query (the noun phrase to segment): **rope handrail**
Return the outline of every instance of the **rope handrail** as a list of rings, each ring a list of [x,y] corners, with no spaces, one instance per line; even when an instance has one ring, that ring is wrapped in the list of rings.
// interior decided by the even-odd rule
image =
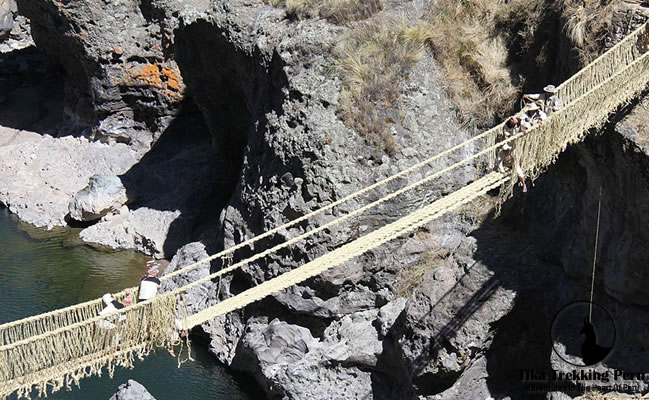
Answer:
[[[522,132],[486,148],[475,154],[417,182],[390,194],[351,213],[341,217],[331,222],[278,245],[266,251],[256,254],[249,258],[216,272],[175,290],[185,289],[189,289],[230,272],[286,247],[311,235],[326,229],[340,220],[345,220],[353,216],[360,214],[359,210],[364,211],[399,195],[416,187],[420,186],[441,175],[489,152],[498,148],[503,144],[511,142],[526,134]],[[581,99],[586,98],[592,92],[602,87],[614,77],[612,77],[598,85],[590,91],[584,94],[578,99],[552,115],[551,119],[556,119]],[[541,130],[545,125],[537,125],[527,133],[530,134]],[[487,133],[494,133],[492,129],[481,135],[482,138]],[[641,60],[649,56],[649,52],[639,59]],[[84,321],[71,325],[76,327]],[[625,70],[630,69],[634,64],[626,67]],[[205,261],[203,260],[190,265],[194,265]],[[0,346],[0,350],[4,349],[6,346]],[[25,341],[19,341],[18,343],[25,343]],[[545,135],[533,135],[536,136],[547,136]],[[120,311],[125,313],[125,309]]]
[[[493,172],[462,188],[450,195],[446,196],[415,212],[342,246],[295,269],[291,270],[245,291],[238,295],[224,300],[191,316],[186,319],[185,329],[191,328],[225,313],[240,309],[271,294],[279,291],[318,275],[327,270],[341,265],[345,262],[385,243],[412,231],[424,225],[432,220],[469,202],[506,182],[509,178]]]
[[[631,63],[639,56],[647,51],[647,30],[649,26],[649,22],[645,22],[619,42],[578,71],[557,87],[559,91],[560,97],[565,103],[570,103],[588,91],[587,87],[592,86],[593,78],[595,78],[595,85],[616,73],[619,69],[627,66]],[[587,75],[588,84],[581,82]],[[601,64],[607,64],[605,68],[601,68]],[[594,69],[597,73],[591,74]]]
[[[163,293],[150,300],[140,303],[112,312],[110,316],[116,316],[137,310],[153,301],[155,301],[163,296],[177,295],[185,292],[190,289],[212,280],[233,271],[259,259],[304,239],[305,235],[309,235],[312,231],[309,231],[297,237],[277,245],[272,248],[256,254],[235,264],[168,292]],[[513,141],[535,130],[535,128],[525,133],[521,132],[486,148],[479,152],[449,166],[435,174],[421,179],[405,188],[400,189],[363,207],[364,208],[370,208],[381,203],[424,184],[446,172],[454,169],[492,151],[505,144]],[[63,331],[70,330],[77,327],[106,319],[106,316],[95,316],[87,320],[82,321],[60,328],[55,331],[46,332],[38,336],[28,338],[18,341],[0,346],[0,352],[9,349],[44,338]],[[333,221],[315,229],[323,230],[331,226],[334,221]],[[346,218],[355,213],[359,213],[360,209],[339,218],[340,219]]]
[[[608,115],[620,105],[625,103],[640,93],[647,86],[649,71],[649,52],[646,52],[635,61],[612,76],[601,82],[562,109],[554,113],[543,123],[536,127],[538,133],[533,137],[529,136],[521,138],[515,147],[515,158],[528,177],[533,181],[551,164],[555,161],[560,153],[570,144],[576,143],[582,139],[590,128],[601,127],[608,119]],[[501,192],[501,202],[511,197],[515,180],[511,180],[509,186]],[[512,171],[512,179],[516,171]]]
[[[449,195],[441,198],[432,204],[411,214],[411,219],[407,223],[402,219],[387,225],[368,239],[367,235],[341,247],[338,252],[343,252],[353,247],[354,252],[347,254],[346,259],[352,258],[426,223],[434,218],[459,206],[468,202],[505,182],[508,178],[496,173],[492,173],[464,187]],[[41,390],[51,381],[57,381],[55,387],[60,388],[65,380],[60,374],[73,374],[73,381],[77,382],[81,378],[100,370],[103,364],[112,360],[117,354],[126,355],[145,350],[145,344],[136,345],[113,352],[87,356],[85,361],[75,364],[73,360],[60,367],[50,367],[41,374],[37,371],[32,373],[34,375],[32,381],[39,381]],[[308,279],[308,275],[313,275],[313,262],[281,276],[263,283],[251,289],[253,294],[246,292],[236,298],[249,303],[255,300],[269,286],[275,288],[292,284],[297,278],[301,280]],[[28,393],[23,380],[11,379],[0,385],[0,394],[17,391],[21,394]],[[335,256],[333,264],[328,258],[321,261],[326,270],[344,262],[343,258]],[[206,314],[202,312],[194,315],[192,320],[188,319],[184,324],[188,327]],[[223,307],[233,303],[231,298],[219,304],[219,313],[223,312]],[[239,309],[243,304],[239,302],[235,304]],[[374,240],[377,236],[382,238],[378,241]],[[118,364],[129,366],[128,362]],[[386,231],[391,233],[385,236]]]
[[[1,356],[0,363],[8,363],[9,360],[25,358],[24,354],[39,354],[39,348],[46,350],[54,346],[50,343],[62,342],[66,342],[72,338],[91,334],[94,324],[111,317],[101,317],[97,316],[86,321],[61,328],[56,331],[50,331],[39,336],[31,338],[0,347],[0,355],[4,357],[4,362]],[[137,311],[144,307],[148,307],[147,312],[165,308],[157,306],[161,303],[168,304],[167,310],[169,315],[174,315],[176,310],[175,304],[179,303],[177,299],[191,287],[196,286],[204,282],[205,278],[200,282],[195,282],[189,285],[179,288],[172,292],[164,293],[149,301],[137,304],[131,307],[119,310],[111,314],[112,318],[119,318],[119,314],[127,314],[131,316],[135,315],[137,320],[139,319]],[[467,159],[473,159],[494,149],[503,144],[514,140],[522,135],[522,133],[514,137],[509,138],[484,150],[479,154],[475,154]],[[148,326],[137,326],[138,332],[142,329],[147,330],[152,328]],[[42,368],[43,363],[39,362],[33,368]],[[31,344],[37,345],[37,348],[30,348]],[[139,335],[146,338],[146,333]],[[184,326],[188,324],[183,321]],[[156,304],[155,309],[152,304]],[[452,166],[447,169],[455,168]],[[82,331],[87,333],[80,333]]]
[[[146,349],[146,344],[139,344],[111,352],[103,352],[100,354],[91,354],[84,360],[75,360],[59,366],[54,367],[44,371],[38,371],[37,375],[33,376],[31,381],[37,381],[41,383],[34,385],[39,388],[38,397],[47,396],[47,386],[51,387],[52,393],[65,387],[69,391],[74,383],[78,385],[82,378],[90,376],[101,371],[101,368],[107,364],[112,363],[108,370],[110,376],[112,376],[114,366],[129,367],[133,367],[133,360],[132,355],[140,353]],[[0,384],[0,394],[17,392],[18,398],[23,397],[28,397],[31,390],[24,385],[24,381],[29,381],[30,377],[23,376],[22,379],[16,379]],[[61,376],[62,371],[66,372],[65,376]]]

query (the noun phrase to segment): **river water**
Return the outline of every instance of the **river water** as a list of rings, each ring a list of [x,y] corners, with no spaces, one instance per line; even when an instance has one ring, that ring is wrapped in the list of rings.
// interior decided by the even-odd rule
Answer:
[[[6,322],[98,297],[107,292],[116,292],[125,287],[135,286],[143,273],[146,257],[132,251],[110,252],[98,250],[79,242],[77,232],[69,229],[46,233],[20,224],[6,209],[0,207],[0,293],[2,300],[0,311],[0,323]],[[134,370],[117,369],[114,379],[94,377],[81,380],[81,387],[49,395],[48,399],[77,399],[106,400],[116,392],[118,386],[131,378],[143,384],[158,400],[194,399],[235,400],[251,399],[256,396],[244,392],[243,384],[237,381],[222,367],[216,364],[204,348],[194,344],[192,354],[196,361],[185,362],[179,369],[176,361],[164,349],[136,363]]]

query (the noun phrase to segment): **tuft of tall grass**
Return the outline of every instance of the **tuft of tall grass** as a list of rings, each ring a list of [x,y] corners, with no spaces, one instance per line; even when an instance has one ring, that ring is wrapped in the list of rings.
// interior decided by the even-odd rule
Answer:
[[[591,61],[598,56],[604,47],[606,36],[610,32],[615,11],[621,7],[623,2],[608,0],[592,0],[588,1],[578,0],[560,0],[554,5],[564,20],[563,31],[567,37],[578,51],[582,65],[586,65]]]
[[[519,0],[439,0],[433,8],[429,17],[427,41],[431,46],[437,62],[441,65],[445,78],[445,83],[452,101],[456,105],[461,120],[474,122],[481,127],[486,127],[503,118],[511,112],[523,81],[517,76],[513,76],[508,62],[509,52],[507,45],[510,33],[516,27],[525,27],[525,19],[537,18],[534,2]]]
[[[289,16],[296,18],[310,18],[319,17],[324,18],[333,23],[340,24],[344,24],[348,22],[362,20],[370,17],[383,9],[383,5],[382,0],[270,0],[270,4],[276,7],[283,7]]]
[[[389,21],[360,25],[350,30],[334,51],[334,67],[342,78],[343,86],[339,108],[339,115],[347,126],[355,130],[371,144],[393,155],[398,150],[398,146],[392,135],[389,125],[392,120],[393,111],[399,108],[401,84],[407,72],[421,57],[424,50],[424,44],[428,39],[427,33],[419,27],[407,25],[404,21]]]

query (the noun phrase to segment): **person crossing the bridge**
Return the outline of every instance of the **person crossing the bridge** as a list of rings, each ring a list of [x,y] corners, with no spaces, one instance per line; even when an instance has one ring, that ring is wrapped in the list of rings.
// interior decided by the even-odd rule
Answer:
[[[544,87],[544,93],[540,94],[527,94],[523,95],[523,100],[533,101],[531,102],[537,103],[548,116],[555,112],[560,110],[562,106],[561,102],[557,94],[557,88],[553,85],[548,85]]]
[[[514,146],[513,142],[507,142],[498,148],[497,153],[497,168],[504,176],[508,175],[512,168],[514,168],[525,193],[527,192],[527,188],[523,171],[519,164],[515,159],[513,154]],[[510,138],[520,132],[521,128],[521,124],[518,118],[514,117],[510,117],[503,128],[503,134],[498,137],[497,141],[500,142]]]
[[[159,264],[152,260],[147,265],[147,272],[140,282],[138,297],[138,302],[146,301],[156,296],[161,282],[159,278]],[[172,338],[167,350],[171,356],[175,357],[174,344],[186,336],[181,321],[177,318],[175,318],[175,328],[172,334]]]
[[[526,107],[525,112],[521,118],[521,128],[523,132],[527,132],[535,126],[541,123],[547,119],[547,114],[544,113],[536,103],[532,103]]]
[[[145,275],[140,282],[138,294],[138,302],[140,302],[151,299],[156,295],[161,282],[158,276],[159,272],[157,261],[152,264],[147,264],[147,271]]]
[[[127,305],[130,305],[130,299],[125,299],[126,305],[119,302],[109,293],[107,293],[102,296],[102,300],[106,306],[99,312],[99,316],[105,315],[123,308]]]
[[[132,302],[130,297],[130,293],[124,298],[123,303],[118,302],[110,293],[105,293],[102,297],[105,307],[99,312],[99,316],[104,316],[129,306]],[[113,318],[108,318],[97,321],[97,327],[108,332],[113,330],[116,326],[117,321]],[[119,334],[115,333],[112,337],[111,344],[113,348],[119,348]],[[126,320],[126,316],[120,315],[119,322]]]

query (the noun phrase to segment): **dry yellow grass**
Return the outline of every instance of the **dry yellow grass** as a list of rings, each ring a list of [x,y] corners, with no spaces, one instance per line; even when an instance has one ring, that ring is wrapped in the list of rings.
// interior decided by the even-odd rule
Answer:
[[[335,68],[342,78],[343,86],[339,108],[339,115],[347,126],[355,130],[371,144],[385,151],[389,154],[394,154],[399,148],[392,136],[389,125],[393,120],[393,114],[399,107],[401,83],[410,67],[419,60],[424,50],[424,42],[428,40],[427,33],[416,26],[409,26],[402,20],[358,25],[348,33],[334,50]]]
[[[383,4],[381,0],[270,0],[271,4],[276,7],[284,7],[288,15],[298,18],[311,18],[319,16],[337,24],[343,24],[352,21],[356,21],[368,18],[383,9]]]
[[[518,35],[532,36],[535,28],[535,22],[540,16],[540,6],[533,1],[515,0],[465,0],[461,1],[449,0],[439,0],[431,12],[429,26],[429,38],[436,59],[442,68],[451,99],[458,109],[460,118],[466,121],[474,121],[479,127],[489,126],[510,114],[514,107],[523,82],[518,76],[513,76],[508,65],[509,50],[507,44],[515,27],[521,31]]]
[[[347,126],[355,130],[371,144],[391,154],[398,152],[398,146],[391,134],[390,124],[402,116],[399,112],[401,84],[407,77],[409,71],[426,50],[431,50],[442,70],[444,84],[462,122],[469,122],[480,129],[492,126],[517,110],[520,93],[525,81],[522,75],[532,73],[552,79],[555,55],[548,40],[559,40],[559,30],[549,36],[547,20],[563,16],[560,24],[586,64],[599,53],[618,0],[557,0],[550,10],[544,0],[438,0],[421,20],[398,21],[375,17],[370,21],[351,24],[333,53],[335,69],[343,81],[339,111],[340,116]],[[374,15],[383,8],[383,0],[269,0],[273,5],[285,7],[288,14],[298,18],[321,17],[340,24],[361,20]]]
[[[604,46],[604,42],[606,35],[610,30],[612,23],[614,12],[620,7],[622,2],[609,0],[593,0],[589,1],[577,0],[562,0],[556,3],[557,11],[561,14],[564,21],[563,29],[567,37],[571,40],[573,47],[578,50],[580,57],[580,62],[584,65],[588,63],[598,56]]]

